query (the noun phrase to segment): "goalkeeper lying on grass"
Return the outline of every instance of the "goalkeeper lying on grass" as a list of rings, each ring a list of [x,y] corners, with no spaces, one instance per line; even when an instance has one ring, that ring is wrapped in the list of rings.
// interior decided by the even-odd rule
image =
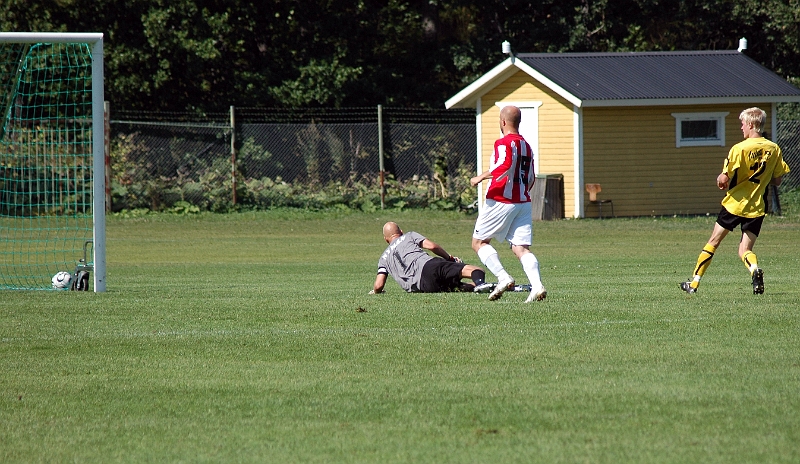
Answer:
[[[439,245],[418,233],[411,231],[405,234],[395,222],[387,222],[383,228],[383,238],[389,245],[379,259],[377,276],[371,294],[382,293],[387,279],[387,275],[391,275],[400,286],[408,292],[422,292],[481,291],[490,284],[485,283],[485,271],[477,266],[465,264],[458,258],[449,254]],[[426,250],[430,251],[442,259],[429,255]],[[473,283],[461,282],[466,278],[470,278]]]

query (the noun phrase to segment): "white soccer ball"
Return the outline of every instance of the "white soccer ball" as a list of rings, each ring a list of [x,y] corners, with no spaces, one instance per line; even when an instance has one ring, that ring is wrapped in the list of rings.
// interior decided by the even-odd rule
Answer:
[[[60,271],[52,277],[51,282],[53,288],[58,289],[65,289],[69,287],[71,282],[72,276],[69,272],[64,271]]]

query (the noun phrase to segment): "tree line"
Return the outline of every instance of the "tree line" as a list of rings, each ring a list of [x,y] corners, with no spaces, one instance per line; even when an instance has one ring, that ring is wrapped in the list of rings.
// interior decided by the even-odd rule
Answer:
[[[749,56],[797,85],[800,78],[800,0],[293,0],[7,0],[0,14],[0,29],[5,31],[104,32],[106,97],[115,107],[130,110],[188,111],[199,113],[227,111],[229,105],[294,108],[372,106],[376,105],[443,108],[444,101],[503,60],[500,44],[507,39],[516,53],[702,50],[737,49],[739,37],[748,38]]]

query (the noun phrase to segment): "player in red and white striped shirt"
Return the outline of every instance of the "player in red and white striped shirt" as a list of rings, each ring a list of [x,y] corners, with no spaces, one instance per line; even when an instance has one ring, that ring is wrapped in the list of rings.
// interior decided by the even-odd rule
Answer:
[[[472,240],[472,246],[485,266],[498,278],[498,284],[489,296],[490,301],[499,299],[505,291],[514,287],[515,281],[504,268],[495,249],[490,243],[492,238],[497,238],[500,242],[509,241],[512,251],[519,259],[533,289],[525,302],[542,301],[548,294],[541,281],[538,260],[530,250],[532,242],[532,217],[530,191],[535,181],[535,175],[533,167],[533,153],[531,147],[519,133],[519,126],[521,119],[521,110],[513,106],[505,106],[500,113],[500,125],[503,136],[495,142],[489,170],[471,179],[471,185],[476,186],[485,180],[490,179],[485,203],[478,216]]]

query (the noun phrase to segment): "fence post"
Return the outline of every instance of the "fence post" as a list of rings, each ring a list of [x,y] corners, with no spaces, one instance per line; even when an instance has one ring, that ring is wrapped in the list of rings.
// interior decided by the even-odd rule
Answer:
[[[237,201],[236,194],[236,148],[235,150],[236,142],[235,119],[235,110],[233,104],[230,107],[230,119],[231,141],[231,148],[232,180],[232,203],[235,207]]]
[[[379,179],[380,187],[381,209],[384,209],[385,205],[384,198],[385,198],[384,179],[384,156],[383,135],[382,112],[382,105],[377,105],[378,119],[378,133],[379,155]]]
[[[770,196],[771,202],[768,202],[770,205],[768,212],[777,214],[778,216],[782,216],[782,211],[779,198],[779,190],[777,186],[773,185],[768,185],[767,187],[768,191],[772,191]]]

